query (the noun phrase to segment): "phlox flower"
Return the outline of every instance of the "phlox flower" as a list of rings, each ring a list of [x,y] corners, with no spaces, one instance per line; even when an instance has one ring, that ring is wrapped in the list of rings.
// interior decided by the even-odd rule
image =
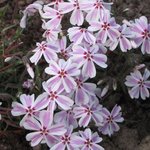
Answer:
[[[49,7],[51,6],[45,5],[44,4],[43,11],[45,12],[40,11],[41,17],[44,19],[51,19],[49,20],[45,23],[48,29],[49,28],[51,29],[56,28],[56,29],[60,26],[63,16],[62,12],[53,8]]]
[[[126,77],[126,80],[125,85],[129,87],[129,91],[130,97],[133,99],[134,98],[138,99],[140,97],[144,100],[148,97],[150,96],[148,89],[150,89],[150,80],[147,79],[150,77],[150,71],[147,69],[145,69],[143,76],[139,70],[136,70]]]
[[[76,25],[81,26],[83,24],[84,20],[84,16],[81,7],[82,9],[82,0],[67,0],[70,2],[66,2],[60,3],[59,8],[62,12],[64,14],[68,13],[69,12],[73,11],[71,16],[70,18],[70,22],[72,25]]]
[[[32,51],[36,53],[30,58],[30,61],[36,65],[37,65],[38,61],[41,59],[42,55],[43,55],[47,63],[50,63],[51,60],[57,60],[57,56],[56,52],[58,48],[53,44],[52,43],[50,44],[44,41],[40,42],[42,43],[38,43],[36,44],[37,48]]]
[[[73,128],[77,128],[78,126],[78,124],[76,118],[74,117],[74,113],[72,109],[70,110],[65,111],[67,110],[63,111],[65,110],[63,110],[57,113],[55,113],[54,118],[54,122],[59,123],[63,123],[68,129],[69,126],[73,126]]]
[[[87,29],[79,27],[71,27],[73,28],[69,28],[68,31],[69,38],[71,42],[73,42],[74,45],[78,45],[84,42],[84,41],[90,44],[95,44],[96,40],[95,36],[91,33],[93,32],[91,32]]]
[[[138,46],[142,45],[141,48],[141,50],[143,54],[147,53],[150,54],[150,24],[148,24],[148,20],[147,19],[145,16],[144,16],[140,17],[141,18],[135,20],[135,24],[134,22],[131,26],[131,30],[134,32],[135,36],[133,39],[133,40],[135,47],[140,47]]]
[[[25,129],[29,130],[33,130],[35,132],[28,133],[26,137],[27,141],[31,141],[31,146],[33,147],[37,145],[42,142],[44,142],[50,147],[57,142],[57,136],[62,136],[66,131],[66,130],[62,124],[57,124],[53,125],[53,118],[52,114],[48,111],[41,111],[39,115],[38,121],[34,118],[29,119],[25,121],[24,125],[23,125]]]
[[[42,6],[43,2],[41,1],[36,1],[32,4],[28,5],[24,11],[23,12],[23,16],[20,22],[20,24],[21,28],[25,28],[26,26],[26,20],[28,16],[33,16],[37,11],[42,9]]]
[[[73,89],[75,88],[76,84],[76,83],[73,77],[78,76],[80,74],[80,70],[78,69],[78,65],[74,63],[69,59],[66,61],[65,61],[62,59],[60,59],[57,64],[55,61],[52,61],[50,62],[50,66],[45,69],[45,72],[50,75],[54,76],[50,78],[47,82],[49,85],[50,86],[54,88],[56,90],[62,85],[66,92],[68,93]]]
[[[33,88],[35,84],[33,80],[34,79],[27,79],[27,80],[23,82],[22,87],[28,89],[32,89]]]
[[[79,67],[82,67],[83,66],[82,70],[82,74],[85,76],[92,78],[96,76],[96,69],[94,63],[95,63],[99,66],[103,68],[106,68],[107,66],[106,62],[107,60],[107,56],[103,54],[98,53],[99,49],[98,46],[92,46],[84,47],[77,45],[79,46],[75,46],[71,49],[73,49],[71,60],[72,58],[73,62],[77,63]]]
[[[105,149],[98,144],[98,142],[99,144],[102,140],[101,136],[100,138],[97,132],[93,133],[92,134],[91,129],[88,128],[83,131],[79,131],[80,136],[74,135],[72,143],[73,146],[79,147],[83,150],[103,150]]]
[[[102,18],[100,21],[96,21],[90,22],[90,26],[88,28],[89,31],[98,31],[98,34],[97,35],[99,39],[100,39],[102,43],[105,43],[107,39],[108,36],[110,40],[114,41],[119,35],[119,31],[117,30],[119,26],[116,23],[114,18],[111,18],[109,13],[106,13]]]
[[[107,12],[108,14],[111,9],[111,5],[114,3],[107,3],[102,0],[91,0],[89,1],[85,0],[83,1],[81,6],[82,10],[88,11],[88,13],[86,17],[86,20],[89,22],[97,21],[101,19]]]
[[[123,52],[127,52],[127,50],[130,50],[132,48],[130,40],[127,38],[132,38],[133,36],[133,35],[129,27],[128,28],[126,24],[124,24],[118,28],[119,33],[120,33],[117,39],[113,40],[114,41],[108,40],[107,43],[108,45],[110,50],[113,50],[111,51],[115,50],[119,43],[121,51]]]
[[[57,47],[58,45],[58,53],[60,53],[60,54],[65,60],[69,59],[70,55],[70,53],[72,50],[72,44],[67,47],[67,40],[66,36],[62,36],[60,40],[59,38],[56,42]]]
[[[75,79],[75,80],[77,84],[77,85],[74,92],[75,94],[75,103],[78,105],[83,105],[88,103],[90,98],[90,95],[95,96],[96,83],[95,85],[94,83],[84,82],[88,80],[88,77],[86,77],[82,75],[80,75],[80,76]]]
[[[114,132],[117,132],[120,128],[117,123],[117,122],[120,123],[124,121],[124,118],[122,116],[121,107],[116,105],[115,105],[111,112],[110,112],[105,108],[102,109],[103,121],[103,126],[99,128],[99,131],[103,133],[102,134],[111,136]]]
[[[59,34],[61,30],[59,29],[54,28],[50,29],[46,29],[44,33],[43,32],[43,37],[47,39],[45,40],[49,43],[54,42],[58,40],[58,34]]]
[[[53,90],[52,86],[47,86],[49,85],[45,82],[43,82],[43,84],[42,84],[44,89],[46,92],[44,93],[45,97],[45,98],[48,102],[48,110],[52,112],[53,113],[56,106],[56,104],[64,110],[68,110],[72,108],[71,107],[73,104],[74,103],[73,100],[68,97],[64,95],[63,94],[62,92],[64,91],[63,87],[60,86],[57,90]]]
[[[57,143],[49,150],[79,150],[77,147],[72,145],[73,138],[72,134],[73,130],[73,128],[71,125],[69,128],[68,126],[67,132],[62,136],[58,138],[58,143]]]
[[[79,122],[78,123],[80,127],[87,127],[91,120],[93,120],[97,125],[97,123],[101,123],[103,120],[102,113],[101,115],[102,106],[94,101],[92,101],[92,102],[81,106],[77,106],[73,109],[74,115],[75,113],[75,118],[79,118]]]
[[[35,101],[35,97],[34,94],[30,95],[22,94],[20,97],[20,99],[21,103],[15,102],[12,103],[12,107],[11,114],[14,116],[20,116],[24,115],[23,119],[21,120],[20,125],[21,126],[23,125],[25,121],[32,117],[36,117],[38,114],[40,110],[42,110],[47,107],[48,103],[44,98],[44,95],[39,95],[36,99]]]

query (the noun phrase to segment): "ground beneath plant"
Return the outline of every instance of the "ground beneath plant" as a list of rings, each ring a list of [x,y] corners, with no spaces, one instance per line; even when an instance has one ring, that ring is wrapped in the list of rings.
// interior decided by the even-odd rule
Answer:
[[[116,93],[114,94],[118,94],[118,99],[112,100],[114,99],[108,100],[107,105],[110,107],[114,106],[116,103],[120,105],[121,105],[123,114],[125,121],[120,127],[121,128],[119,132],[114,134],[112,137],[108,137],[104,136],[103,139],[102,146],[107,150],[150,150],[150,99],[146,101],[138,102],[130,99],[128,95],[125,95]],[[118,22],[120,22],[124,19],[128,19],[128,20],[136,18],[140,16],[145,15],[150,19],[150,0],[114,0],[113,11],[113,12],[116,17]],[[22,130],[14,128],[13,130],[8,130],[1,132],[0,133],[0,150],[32,150],[32,149],[27,141],[26,143],[25,136],[26,134],[24,130]],[[10,11],[6,17],[6,26],[9,22],[8,19],[12,19],[12,15],[16,15],[17,12],[19,16],[19,9],[23,8],[24,6],[32,0],[19,0],[12,0],[11,4],[10,2],[10,7],[11,7]],[[36,42],[31,39],[36,35],[29,35],[31,34],[27,35],[29,38],[25,40],[28,45],[33,45],[29,42]],[[0,7],[4,7],[4,6],[7,2],[4,0],[0,1]],[[47,148],[36,147],[35,150],[45,149]],[[15,21],[19,20],[17,17]],[[34,40],[37,38],[35,36]],[[33,29],[33,27],[29,28]]]

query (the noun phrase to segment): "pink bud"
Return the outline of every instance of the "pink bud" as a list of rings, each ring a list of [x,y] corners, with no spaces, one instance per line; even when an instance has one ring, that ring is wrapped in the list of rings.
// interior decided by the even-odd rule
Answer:
[[[34,72],[31,66],[27,63],[26,65],[27,71],[31,78],[34,78]]]

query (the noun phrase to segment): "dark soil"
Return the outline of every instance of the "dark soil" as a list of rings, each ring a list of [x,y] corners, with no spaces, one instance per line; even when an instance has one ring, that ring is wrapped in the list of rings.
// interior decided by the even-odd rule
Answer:
[[[115,93],[114,92],[115,98],[117,94],[117,99],[111,99],[106,102],[108,107],[113,107],[116,103],[121,105],[123,114],[125,121],[120,127],[120,131],[114,134],[111,138],[104,136],[104,141],[103,139],[102,146],[107,150],[150,150],[150,99],[142,102],[131,100],[128,95],[120,95],[119,93]],[[150,0],[114,0],[113,13],[119,23],[124,19],[128,19],[128,20],[136,18],[143,15],[147,16],[150,21]],[[25,134],[24,130],[16,130],[18,129],[12,130],[10,129],[6,131],[0,132],[0,150],[32,150],[29,144],[25,139]],[[19,17],[15,17],[19,14],[19,10],[23,8],[26,4],[30,2],[30,0],[17,0],[13,0],[9,3],[10,9],[6,16],[5,20],[7,25],[14,22],[19,22]],[[40,35],[31,33],[31,30],[37,30],[39,26],[31,26],[29,31],[24,35],[23,39],[26,43],[30,49]],[[0,1],[0,7],[4,7],[7,3],[3,3]],[[37,20],[37,25],[38,23],[40,27],[40,22],[39,24]],[[37,149],[40,149],[38,146]],[[4,1],[6,0],[1,0]]]

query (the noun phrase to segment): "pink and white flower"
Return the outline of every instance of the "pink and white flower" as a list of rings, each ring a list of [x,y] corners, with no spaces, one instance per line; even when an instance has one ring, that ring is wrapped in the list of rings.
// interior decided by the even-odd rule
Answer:
[[[40,11],[41,17],[45,19],[51,19],[45,23],[47,27],[48,28],[52,29],[56,28],[56,29],[60,26],[63,16],[62,12],[53,8],[49,7],[51,6],[45,5],[44,4],[43,11],[45,12]]]
[[[37,100],[34,100],[35,98],[34,94],[30,95],[22,94],[20,97],[20,99],[21,103],[15,102],[12,103],[12,109],[11,114],[14,116],[20,116],[24,115],[23,119],[21,120],[20,125],[21,127],[24,123],[24,122],[30,118],[34,117],[38,117],[37,116],[40,110],[42,110],[47,107],[48,103],[44,98],[44,95],[43,94],[38,96],[36,99]]]
[[[43,2],[41,1],[36,1],[32,4],[28,5],[24,11],[23,12],[23,16],[20,22],[20,26],[21,28],[25,28],[26,27],[26,23],[27,17],[32,16],[38,11],[42,9],[42,6]]]
[[[112,3],[107,3],[102,0],[91,0],[89,1],[85,0],[83,1],[81,6],[82,10],[88,11],[88,13],[86,17],[86,20],[89,22],[97,21],[101,19],[101,18],[105,16],[106,13],[110,13],[109,10],[110,12]]]
[[[50,44],[46,43],[48,42],[43,41],[40,43],[35,44],[37,45],[37,48],[32,51],[36,53],[30,58],[30,61],[36,65],[37,65],[38,61],[41,59],[42,55],[43,55],[47,63],[50,63],[51,60],[57,60],[57,58],[58,58],[56,53],[58,48],[53,44],[52,43]]]
[[[72,108],[71,107],[73,104],[74,103],[73,100],[68,97],[64,95],[63,95],[62,91],[63,93],[64,89],[62,86],[57,89],[58,90],[53,90],[52,86],[47,86],[49,85],[45,82],[43,82],[43,87],[46,92],[44,93],[45,97],[45,98],[48,102],[48,110],[52,112],[53,114],[55,107],[56,109],[56,104],[64,110],[68,110]]]
[[[150,80],[147,79],[150,77],[150,71],[147,69],[145,69],[143,76],[139,70],[135,70],[133,73],[129,73],[131,74],[127,76],[126,79],[125,85],[129,87],[129,91],[130,97],[133,99],[134,98],[138,99],[140,97],[144,100],[150,96],[148,89],[150,89]]]
[[[71,42],[73,42],[74,45],[78,45],[84,42],[86,42],[90,44],[95,44],[96,40],[95,36],[91,33],[93,32],[91,32],[87,29],[79,27],[71,27],[73,28],[69,28],[68,31],[69,38]]]
[[[72,145],[78,147],[79,147],[83,150],[103,150],[105,149],[98,144],[98,142],[99,144],[102,140],[101,136],[100,138],[97,132],[93,133],[92,134],[91,129],[87,128],[87,129],[84,130],[86,131],[79,131],[80,136],[75,135],[73,136]]]
[[[138,19],[136,19],[134,24],[132,24],[131,29],[134,32],[135,36],[133,39],[134,44],[136,47],[140,47],[138,46],[142,45],[141,48],[142,53],[145,54],[145,53],[150,54],[150,24],[148,24],[148,21],[146,17],[144,16],[143,16]]]
[[[51,61],[50,64],[50,66],[45,69],[45,72],[48,74],[54,76],[50,78],[47,82],[49,85],[50,86],[54,88],[54,90],[56,90],[62,85],[66,92],[68,93],[73,89],[76,87],[76,83],[74,78],[72,77],[78,76],[80,74],[80,70],[78,69],[78,65],[74,63],[69,59],[66,61],[65,61],[62,59],[60,59],[57,64],[55,61]]]
[[[129,51],[132,47],[130,40],[127,38],[132,38],[133,36],[132,32],[129,27],[126,26],[126,24],[124,24],[118,28],[119,33],[120,31],[119,37],[115,40],[113,41],[109,40],[105,43],[107,43],[107,46],[109,46],[109,49],[113,51],[114,50],[117,48],[118,44],[120,45],[120,50],[121,48],[122,52],[127,52],[128,49]]]
[[[47,39],[45,40],[49,43],[54,42],[58,40],[58,34],[59,34],[61,30],[59,29],[54,28],[52,29],[45,29],[47,30],[43,33],[43,37]]]
[[[72,134],[73,130],[73,127],[71,126],[69,127],[68,127],[67,131],[63,136],[59,137],[59,141],[58,139],[59,142],[54,145],[50,150],[78,150],[80,149],[76,149],[78,148],[72,145],[73,138]]]
[[[100,21],[96,21],[90,22],[90,25],[88,29],[90,31],[98,31],[98,35],[97,35],[99,39],[100,39],[103,44],[106,42],[108,36],[110,40],[113,41],[119,36],[119,34],[118,27],[119,27],[116,23],[114,18],[111,18],[109,13],[106,13]]]
[[[91,98],[90,95],[92,96],[96,96],[95,95],[96,84],[87,82],[84,81],[88,80],[88,77],[82,76],[84,75],[79,75],[81,76],[77,77],[75,81],[76,81],[77,85],[77,86],[74,92],[75,92],[75,103],[78,105],[83,105],[88,103],[90,98]]]
[[[79,67],[82,67],[83,66],[82,70],[82,74],[85,76],[92,78],[96,76],[96,69],[94,63],[95,63],[99,66],[103,68],[106,68],[107,66],[106,62],[107,60],[107,56],[103,54],[99,54],[98,52],[99,50],[98,46],[85,47],[83,48],[84,47],[77,45],[79,46],[74,46],[73,49],[71,60],[72,58],[73,62],[77,63]]]
[[[53,125],[53,118],[52,114],[48,111],[41,111],[39,117],[39,119],[37,120],[33,118],[26,120],[24,124],[24,128],[28,130],[32,130],[35,132],[28,133],[26,137],[27,141],[31,141],[31,146],[33,147],[44,141],[50,147],[57,142],[57,136],[62,136],[66,131],[66,130],[62,124],[57,124]]]
[[[78,126],[78,124],[76,118],[74,116],[74,112],[71,110],[73,109],[69,110],[66,111],[65,109],[65,111],[63,110],[57,113],[55,113],[54,118],[54,122],[59,123],[63,123],[68,129],[69,126],[73,126],[73,128],[77,128]]]
[[[101,127],[99,127],[99,131],[103,133],[102,134],[111,136],[114,132],[117,132],[120,128],[117,123],[117,122],[120,123],[124,121],[124,118],[122,116],[121,107],[116,105],[115,106],[110,113],[106,108],[104,108],[102,109],[103,121],[103,126]]]
[[[102,106],[97,103],[94,101],[91,102],[91,103],[84,105],[75,107],[73,110],[73,111],[75,114],[75,118],[80,118],[78,123],[80,127],[87,127],[91,120],[93,120],[96,124],[102,122],[103,120],[102,113],[101,115]]]

